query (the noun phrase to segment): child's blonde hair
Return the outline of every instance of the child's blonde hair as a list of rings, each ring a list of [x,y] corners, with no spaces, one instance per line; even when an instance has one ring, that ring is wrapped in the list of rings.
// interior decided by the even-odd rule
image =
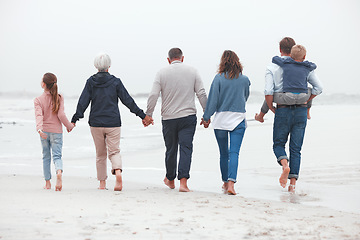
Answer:
[[[304,59],[306,55],[306,48],[304,46],[300,45],[294,45],[291,49],[290,56],[295,60],[300,61],[304,60]]]

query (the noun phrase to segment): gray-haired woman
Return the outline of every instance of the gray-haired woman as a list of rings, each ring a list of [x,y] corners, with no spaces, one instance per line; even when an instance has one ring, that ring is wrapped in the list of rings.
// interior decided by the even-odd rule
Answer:
[[[99,189],[106,189],[107,169],[107,154],[112,164],[112,174],[116,176],[116,181],[114,191],[122,191],[122,162],[120,152],[120,132],[121,122],[120,113],[118,105],[119,98],[123,104],[133,113],[142,119],[144,125],[148,125],[152,123],[153,119],[145,114],[137,105],[134,100],[129,94],[120,79],[110,74],[108,70],[111,65],[111,58],[106,54],[102,53],[97,56],[94,61],[94,66],[98,69],[98,73],[95,74],[88,79],[79,99],[76,112],[73,116],[71,122],[76,123],[79,119],[84,117],[84,113],[91,101],[91,108],[89,118],[89,123],[96,150],[96,157],[97,177],[100,182]]]

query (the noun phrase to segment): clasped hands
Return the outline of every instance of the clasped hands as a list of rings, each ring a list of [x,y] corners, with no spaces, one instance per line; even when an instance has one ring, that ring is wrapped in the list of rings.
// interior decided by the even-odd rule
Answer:
[[[200,124],[201,125],[205,126],[204,127],[204,128],[208,128],[211,122],[210,118],[208,121],[205,121],[202,117]]]
[[[145,128],[146,127],[150,125],[150,124],[153,125],[154,125],[154,121],[153,118],[147,115],[146,116],[142,121],[142,122]]]
[[[70,129],[71,128],[67,128],[67,132],[69,133],[73,130],[76,125],[76,124],[72,122],[73,127]]]

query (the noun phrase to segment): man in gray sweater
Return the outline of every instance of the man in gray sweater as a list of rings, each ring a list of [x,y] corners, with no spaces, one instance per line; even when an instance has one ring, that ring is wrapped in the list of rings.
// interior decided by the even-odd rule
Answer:
[[[196,95],[204,111],[206,106],[207,96],[201,79],[196,69],[182,63],[184,59],[182,52],[179,48],[171,48],[168,54],[168,61],[170,65],[160,70],[156,75],[152,90],[149,95],[146,114],[151,117],[161,92],[162,107],[161,105],[162,124],[162,128],[166,149],[165,161],[166,169],[166,174],[164,182],[169,188],[174,189],[175,187],[174,179],[176,178],[177,162],[177,154],[179,148],[180,154],[178,166],[178,178],[180,182],[179,192],[186,192],[190,191],[187,185],[187,181],[190,177],[189,173],[190,169],[193,147],[193,139],[197,122],[195,100]]]

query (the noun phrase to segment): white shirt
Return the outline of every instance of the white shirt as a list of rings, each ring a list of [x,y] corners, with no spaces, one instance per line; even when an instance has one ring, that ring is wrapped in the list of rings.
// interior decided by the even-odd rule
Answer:
[[[283,92],[283,69],[276,64],[272,63],[267,67],[265,75],[265,92],[264,90],[265,95],[273,95],[275,91],[276,92]],[[322,90],[323,89],[322,84],[314,71],[311,71],[308,76],[307,78],[308,84],[309,82],[312,86],[312,94],[317,95],[321,94]],[[287,56],[282,56],[282,58],[290,58]]]
[[[233,131],[237,125],[238,126],[243,120],[246,120],[246,115],[245,113],[237,112],[232,112],[226,111],[228,112],[218,112],[216,113],[212,122],[212,125],[214,129],[225,130],[229,131]]]

